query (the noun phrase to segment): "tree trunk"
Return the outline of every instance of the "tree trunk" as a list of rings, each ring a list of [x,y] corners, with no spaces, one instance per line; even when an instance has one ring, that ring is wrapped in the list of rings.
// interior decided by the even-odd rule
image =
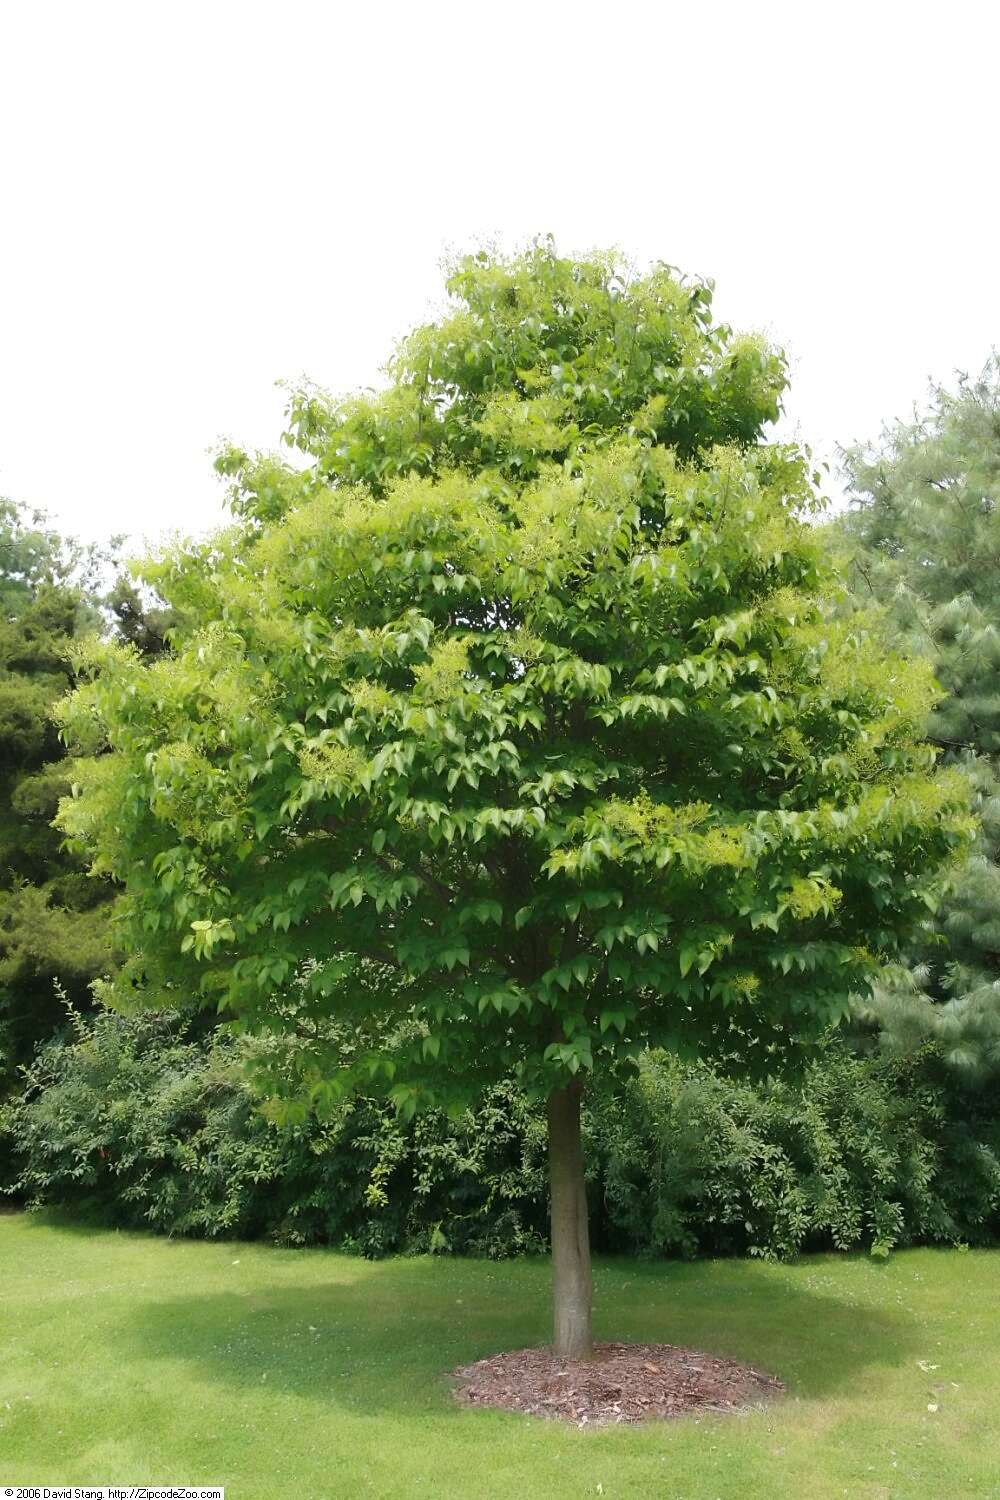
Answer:
[[[553,1091],[547,1100],[551,1212],[551,1253],[553,1273],[554,1350],[563,1359],[586,1359],[592,1354],[592,1287],[588,1216],[580,1128],[581,1083],[575,1079],[564,1089]]]

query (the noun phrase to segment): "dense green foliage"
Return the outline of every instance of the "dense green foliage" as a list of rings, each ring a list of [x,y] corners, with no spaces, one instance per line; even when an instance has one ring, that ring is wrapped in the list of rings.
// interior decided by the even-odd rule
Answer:
[[[227,450],[218,466],[233,479],[233,527],[143,565],[166,608],[151,614],[135,584],[100,595],[78,552],[9,506],[0,544],[6,733],[2,979],[8,1069],[55,1031],[67,997],[77,1034],[47,1040],[4,1117],[24,1196],[174,1233],[336,1243],[375,1255],[406,1248],[508,1254],[546,1243],[545,1121],[538,1098],[594,1073],[585,1120],[597,1242],[639,1254],[792,1253],[805,1247],[979,1241],[996,1231],[1000,1190],[997,1125],[987,1102],[941,1072],[941,1056],[993,1066],[1000,1033],[995,995],[1000,699],[994,702],[997,401],[989,378],[938,400],[932,417],[849,462],[860,503],[840,528],[855,553],[854,582],[882,611],[835,609],[808,466],[795,448],[762,442],[785,383],[780,355],[711,322],[711,291],[662,269],[630,283],[610,257],[567,263],[542,246],[516,261],[464,260],[451,277],[452,314],[404,343],[385,393],[337,405],[311,391],[293,397],[288,438],[311,458],[307,468]],[[932,1032],[937,1042],[911,1057],[860,1057],[828,1044],[797,1081],[748,1082],[823,1033],[872,990],[867,1014],[895,1044]],[[100,995],[139,1016],[80,1019],[89,980],[109,966],[106,876],[119,882],[116,941],[128,960]],[[189,1030],[154,1007],[190,1008],[190,998],[256,1036]],[[71,796],[50,713],[76,672],[79,685],[57,712],[74,754]],[[61,793],[60,826],[99,879],[87,880],[47,823]],[[281,1133],[259,1112],[246,1067],[271,1094]],[[985,821],[969,864],[968,781]],[[955,883],[936,933],[930,917],[947,874]]]
[[[494,1087],[473,1111],[452,1120],[431,1110],[406,1123],[377,1099],[355,1098],[325,1121],[277,1131],[264,1120],[246,1076],[259,1046],[219,1033],[196,1042],[169,1016],[125,1018],[106,1013],[81,1027],[76,1039],[49,1042],[30,1073],[25,1098],[7,1108],[5,1127],[18,1149],[20,1192],[32,1202],[59,1205],[124,1226],[148,1226],[176,1235],[267,1237],[289,1244],[331,1243],[368,1254],[428,1250],[498,1256],[545,1248],[546,1234],[545,1116],[509,1084]],[[932,1048],[913,1061],[854,1057],[841,1045],[830,1045],[811,1063],[802,1081],[753,1087],[662,1055],[648,1055],[624,1090],[592,1099],[586,1120],[594,1236],[606,1248],[642,1255],[752,1254],[783,1257],[803,1249],[987,1241],[1000,1225],[1000,1115],[944,1071]]]
[[[16,1192],[34,1203],[55,1203],[111,1222],[180,1234],[266,1236],[288,1244],[333,1243],[371,1255],[421,1248],[503,1256],[544,1246],[545,1233],[544,1122],[508,1084],[492,1088],[475,1111],[454,1121],[432,1111],[405,1125],[383,1101],[350,1099],[328,1121],[277,1131],[264,1117],[247,1077],[261,1050],[220,1031],[196,1041],[175,1015],[125,1018],[106,1012],[78,1025],[76,1038],[55,1039],[41,1048],[22,1095],[8,1105],[2,1125],[21,1165]]]
[[[916,732],[934,697],[927,673],[883,652],[854,624],[839,629],[821,610],[830,580],[808,518],[815,504],[806,462],[794,448],[761,442],[762,425],[776,416],[785,377],[779,355],[710,321],[711,290],[662,268],[631,282],[610,256],[567,262],[544,245],[511,262],[464,259],[448,281],[454,310],[403,344],[387,392],[337,406],[310,394],[292,402],[292,437],[313,459],[308,469],[226,453],[220,465],[235,476],[236,526],[207,543],[170,552],[145,572],[177,613],[176,652],[149,665],[128,649],[98,649],[61,720],[81,759],[61,823],[98,870],[123,883],[119,935],[129,957],[116,988],[117,1003],[163,1005],[191,993],[255,1029],[299,1030],[304,1108],[332,1109],[348,1087],[386,1085],[400,1111],[457,1100],[511,1073],[540,1093],[651,1044],[726,1055],[736,1067],[769,1069],[781,1051],[836,1021],[910,929],[968,834],[961,778],[937,777]],[[348,1062],[324,1049],[322,1023],[331,1012],[369,1038]],[[400,1023],[372,1039],[371,1017]]]
[[[944,763],[960,766],[973,784],[981,831],[977,846],[923,942],[910,945],[908,966],[880,987],[867,1016],[879,1025],[888,1044],[904,1048],[929,1035],[937,1038],[955,1064],[982,1077],[1000,1074],[1000,416],[1000,361],[994,359],[978,380],[963,379],[954,393],[938,388],[928,409],[913,423],[895,425],[875,448],[850,451],[847,466],[856,504],[839,527],[853,553],[852,581],[856,597],[865,602],[875,598],[885,608],[885,631],[908,651],[928,656],[947,695],[934,707],[926,732],[941,748]]]
[[[623,1092],[597,1107],[592,1126],[600,1173],[606,1243],[634,1254],[748,1254],[782,1258],[808,1249],[868,1247],[876,1256],[910,1243],[992,1243],[1000,1226],[1000,1111],[946,1075],[934,1048],[908,1060],[855,1056],[837,1041],[811,1060],[800,1079],[756,1087],[656,1055],[647,1056]]]
[[[107,886],[89,879],[80,861],[63,850],[61,835],[50,825],[59,799],[70,789],[51,709],[72,683],[67,656],[70,646],[97,625],[95,556],[62,540],[37,516],[7,501],[0,501],[0,1097],[11,1087],[17,1068],[30,1060],[34,1047],[64,1020],[60,991],[81,1006],[89,1002],[88,984],[109,962]]]

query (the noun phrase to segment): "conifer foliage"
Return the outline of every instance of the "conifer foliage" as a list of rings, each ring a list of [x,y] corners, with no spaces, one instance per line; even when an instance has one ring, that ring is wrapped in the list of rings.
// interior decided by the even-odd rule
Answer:
[[[81,759],[61,823],[98,869],[121,881],[119,1002],[160,1004],[191,992],[249,1028],[299,1032],[302,1088],[286,1109],[329,1108],[353,1085],[386,1087],[404,1117],[423,1105],[459,1103],[506,1075],[548,1100],[557,1348],[566,1357],[590,1350],[590,1270],[579,1120],[583,1084],[653,1043],[763,1071],[836,1020],[911,930],[970,831],[962,777],[938,773],[918,734],[936,693],[926,667],[887,655],[855,625],[826,618],[824,547],[807,521],[815,503],[809,469],[798,450],[762,441],[786,382],[780,355],[711,321],[711,289],[662,267],[635,279],[610,255],[568,261],[544,243],[511,260],[474,255],[453,269],[450,312],[403,343],[383,393],[338,403],[306,390],[292,400],[289,437],[309,466],[227,450],[218,465],[233,478],[235,525],[209,542],[174,549],[143,572],[176,613],[175,652],[149,664],[120,644],[94,648],[61,720]],[[351,1056],[324,1052],[322,1021],[333,1014],[357,1029]]]
[[[57,535],[41,516],[9,500],[0,500],[0,1097],[15,1083],[18,1068],[30,1061],[34,1047],[66,1018],[59,991],[81,1006],[89,1003],[89,981],[109,964],[107,891],[88,879],[80,861],[67,855],[51,822],[60,796],[70,789],[51,709],[72,682],[66,655],[73,641],[98,623],[92,588],[93,556]]]
[[[953,1063],[977,1077],[1000,1071],[1000,361],[995,356],[977,380],[961,379],[955,391],[935,389],[926,413],[885,433],[880,446],[850,450],[846,464],[856,504],[842,525],[856,557],[851,576],[855,595],[865,603],[874,597],[885,608],[887,628],[906,650],[927,655],[945,692],[930,716],[927,733],[940,747],[944,763],[961,767],[972,783],[981,829],[977,844],[924,941],[911,948],[909,965],[879,987],[874,1006],[866,1010],[891,1046],[906,1047],[927,1034],[939,1039]]]

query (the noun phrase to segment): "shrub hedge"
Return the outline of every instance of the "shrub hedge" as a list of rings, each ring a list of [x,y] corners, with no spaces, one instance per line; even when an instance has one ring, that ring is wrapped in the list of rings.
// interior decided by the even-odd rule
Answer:
[[[509,1083],[491,1090],[478,1108],[455,1121],[430,1113],[404,1125],[378,1100],[355,1099],[326,1121],[279,1129],[266,1120],[247,1075],[257,1043],[220,1032],[198,1039],[174,1016],[125,1017],[103,1013],[41,1049],[20,1093],[0,1112],[0,1135],[10,1155],[6,1189],[30,1204],[60,1206],[107,1223],[196,1236],[266,1237],[285,1244],[335,1244],[373,1256],[402,1251],[448,1251],[496,1257],[546,1248],[544,1117]],[[644,1255],[750,1254],[780,1258],[804,1249],[867,1247],[879,1255],[907,1242],[984,1243],[1000,1234],[1000,1109],[947,1074],[930,1046],[910,1060],[858,1055],[833,1038],[798,1081],[752,1087],[660,1054],[648,1054],[614,1093],[591,1099],[586,1117],[594,1240],[600,1248]]]

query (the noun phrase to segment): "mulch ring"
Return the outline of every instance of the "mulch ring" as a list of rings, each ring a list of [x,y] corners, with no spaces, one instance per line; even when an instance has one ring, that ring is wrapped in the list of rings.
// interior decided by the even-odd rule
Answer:
[[[746,1410],[784,1391],[783,1382],[752,1367],[695,1350],[663,1344],[596,1343],[591,1361],[562,1361],[548,1348],[530,1348],[496,1355],[454,1372],[456,1398],[463,1404],[496,1408],[576,1422],[578,1426],[641,1421],[704,1413],[732,1413]]]

